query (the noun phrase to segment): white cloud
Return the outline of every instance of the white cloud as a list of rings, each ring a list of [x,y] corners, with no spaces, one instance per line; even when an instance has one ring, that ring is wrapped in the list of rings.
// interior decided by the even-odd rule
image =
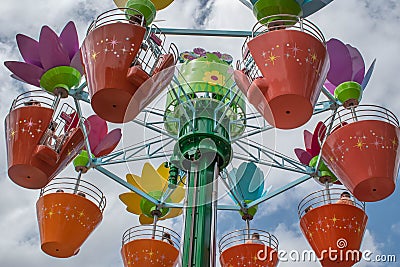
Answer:
[[[392,225],[391,228],[391,229],[395,234],[400,235],[400,223],[396,223]]]

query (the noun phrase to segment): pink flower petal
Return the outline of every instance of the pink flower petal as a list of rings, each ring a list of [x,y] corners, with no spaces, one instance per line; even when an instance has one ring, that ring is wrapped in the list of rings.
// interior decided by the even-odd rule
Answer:
[[[312,158],[313,158],[310,154],[309,152],[305,151],[302,149],[296,148],[294,151],[297,157],[302,164],[308,165]]]
[[[89,136],[88,136],[90,147],[92,151],[93,152],[104,137],[107,135],[108,129],[106,121],[96,115],[92,115],[87,119],[87,123],[89,126]]]
[[[114,129],[102,139],[93,152],[93,154],[97,157],[105,156],[106,155],[110,153],[115,149],[119,142],[122,136],[121,129]]]
[[[307,130],[304,130],[303,134],[304,136],[304,142],[306,150],[311,153],[312,136],[312,133]]]

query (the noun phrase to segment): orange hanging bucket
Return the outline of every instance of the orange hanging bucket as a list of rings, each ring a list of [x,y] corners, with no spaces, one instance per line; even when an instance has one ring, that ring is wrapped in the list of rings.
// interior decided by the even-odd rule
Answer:
[[[178,234],[172,230],[158,225],[153,232],[153,226],[149,225],[143,225],[128,229],[123,235],[123,245],[121,251],[125,267],[141,266],[152,267],[175,267],[179,256],[179,246],[180,238]]]
[[[96,187],[88,182],[82,181],[76,186],[77,180],[72,178],[56,178],[46,187],[42,189],[40,197],[36,204],[42,250],[48,255],[59,258],[66,258],[76,255],[84,242],[102,220],[102,213],[106,204],[105,198],[100,190]]]
[[[251,262],[251,266],[274,267],[278,265],[278,241],[275,236],[272,235],[265,231],[252,229],[237,230],[227,234],[222,237],[219,243],[220,257],[221,267],[240,266],[247,266],[248,262]],[[259,238],[256,240],[252,239],[248,232],[257,233]]]
[[[269,123],[277,128],[284,129],[292,129],[303,125],[311,118],[324,81],[325,81],[329,65],[324,37],[318,28],[308,20],[289,15],[276,31],[276,27],[270,28],[261,20],[253,29],[253,36],[247,44],[249,50],[246,54],[243,62],[245,66],[254,66],[246,68],[253,81],[247,92],[248,101],[254,105]],[[267,17],[265,23],[271,18]]]
[[[135,59],[138,53],[145,35],[146,28],[133,21],[118,9],[102,13],[91,25],[88,30],[88,34],[83,43],[82,48],[83,63],[85,67],[86,77],[91,98],[91,105],[96,114],[108,122],[120,123],[129,121],[135,118],[126,113],[130,100],[138,88],[149,76],[140,68],[136,66],[131,66]],[[133,75],[137,78],[133,81],[127,77]]]
[[[7,147],[8,173],[11,180],[22,187],[33,189],[40,189],[47,185],[75,156],[83,146],[83,134],[80,128],[72,128],[64,129],[65,122],[58,116],[54,117],[54,111],[53,106],[54,98],[42,91],[31,91],[22,94],[15,99],[5,122]],[[65,104],[61,107],[60,112],[65,111],[70,114],[75,112],[69,105]],[[51,124],[55,124],[54,129],[50,134],[49,129]]]
[[[350,199],[340,200],[340,195],[345,191],[341,189],[330,189],[328,194],[323,190],[310,194],[300,202],[298,210],[299,214],[301,230],[317,256],[323,267],[348,267],[352,266],[362,259],[360,249],[368,218],[365,212],[365,204],[355,199]]]
[[[400,160],[399,137],[400,134],[399,123],[394,114],[384,108],[376,106],[361,105],[351,110],[343,109],[338,112],[332,128],[336,129],[326,137],[326,140],[322,147],[322,156],[327,165],[336,176],[354,195],[358,200],[371,202],[381,200],[392,194],[395,189],[395,183],[398,173]],[[348,123],[342,127],[343,122]],[[329,123],[330,118],[324,123]]]

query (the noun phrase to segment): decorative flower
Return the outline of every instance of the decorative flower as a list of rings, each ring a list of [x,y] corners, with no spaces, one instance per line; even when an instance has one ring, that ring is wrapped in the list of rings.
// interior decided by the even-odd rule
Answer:
[[[340,100],[347,100],[345,99],[340,99],[340,91],[349,87],[349,85],[353,88],[358,87],[358,100],[360,100],[362,91],[360,90],[364,90],[368,83],[372,74],[376,60],[375,59],[365,74],[365,64],[361,54],[357,49],[348,44],[345,44],[339,40],[335,39],[331,39],[326,43],[330,61],[330,67],[325,85],[329,92]],[[349,83],[346,86],[340,86],[345,83]],[[356,93],[353,97],[357,97]]]
[[[286,5],[278,1],[262,0],[250,0],[251,4],[255,7],[253,9],[257,11],[263,11],[262,15],[258,16],[256,18],[269,16],[274,15],[279,15],[271,13],[271,11],[282,10],[282,7],[285,12],[282,14],[287,14],[300,15],[299,12],[301,9],[301,17],[305,18],[312,14],[321,9],[328,4],[334,0],[295,0],[299,6],[293,5],[292,1],[288,1]],[[268,8],[264,8],[267,6]]]
[[[214,70],[210,72],[209,71],[205,72],[203,79],[203,81],[209,83],[209,84],[214,86],[215,85],[224,85],[225,81],[225,77],[219,72],[215,70]]]
[[[319,122],[314,130],[313,134],[307,130],[304,131],[304,141],[306,150],[298,148],[294,149],[295,154],[301,163],[307,165],[311,167],[315,167],[318,160],[319,154],[321,150],[320,142],[322,142],[327,129],[327,128],[323,122]],[[336,182],[337,179],[332,172],[331,172],[322,160],[319,167],[322,177],[323,176],[331,177],[332,181],[340,184],[340,182]]]
[[[319,122],[314,130],[314,133],[309,132],[308,130],[304,130],[304,141],[306,150],[300,149],[301,148],[297,148],[293,151],[295,151],[296,155],[302,164],[308,165],[313,157],[318,156],[321,150],[320,141],[322,141],[322,138],[323,134],[326,130],[326,126],[321,122]],[[321,138],[320,140],[319,136],[320,134]]]
[[[29,37],[19,33],[16,37],[19,50],[25,62],[9,61],[5,62],[5,66],[13,73],[12,77],[32,85],[39,87],[41,86],[40,82],[43,74],[44,74],[49,70],[61,66],[71,66],[82,74],[83,70],[79,48],[78,36],[75,25],[71,20],[64,28],[59,36],[51,29],[47,26],[43,26],[40,33],[39,42],[36,41]]]
[[[217,51],[215,51],[213,52],[211,53],[215,55],[219,58],[223,57],[221,56],[223,55],[219,52]]]
[[[87,119],[86,124],[89,129],[88,139],[92,153],[97,157],[101,157],[106,155],[112,152],[118,144],[122,136],[121,129],[115,129],[108,133],[108,129],[106,121],[96,115],[92,115]]]
[[[193,51],[194,53],[200,56],[205,56],[206,54],[206,50],[202,48],[194,48]]]
[[[231,55],[224,53],[226,54],[222,54],[221,59],[223,60],[230,65],[233,61],[233,57]]]
[[[243,201],[249,203],[265,195],[269,190],[264,191],[264,175],[261,169],[258,168],[254,163],[250,162],[249,163],[243,162],[238,169],[234,168],[229,174],[228,183],[230,187],[230,194],[233,194],[239,201]],[[257,210],[257,205],[248,210],[248,215],[254,216]],[[242,217],[245,214],[241,213]]]
[[[234,168],[229,174],[230,178],[228,182],[229,186],[230,184],[231,192],[241,200],[249,200],[253,201],[259,198],[265,194],[264,189],[264,175],[261,169],[256,166],[253,162],[244,162],[240,164],[238,169]]]
[[[223,54],[217,51],[218,52],[208,52],[204,49],[199,47],[193,49],[193,52],[186,51],[180,54],[179,60],[181,63],[185,62],[189,62],[196,59],[208,61],[225,64],[225,63],[229,65],[233,62],[233,59],[231,55],[227,54]]]
[[[129,183],[142,191],[159,200],[160,200],[168,187],[169,168],[166,168],[164,164],[161,164],[157,170],[149,163],[145,163],[144,167],[143,167],[141,176],[137,176],[133,174],[127,174],[126,178]],[[129,193],[124,193],[119,196],[120,200],[127,206],[127,211],[137,215],[139,215],[139,220],[141,224],[149,224],[153,223],[153,217],[151,211],[155,210],[156,205],[133,192],[127,192]],[[182,201],[185,195],[185,191],[182,184],[180,182],[174,190],[172,194],[168,197],[167,202],[178,203]],[[157,219],[162,220],[177,217],[182,213],[182,209],[161,208],[161,216]]]

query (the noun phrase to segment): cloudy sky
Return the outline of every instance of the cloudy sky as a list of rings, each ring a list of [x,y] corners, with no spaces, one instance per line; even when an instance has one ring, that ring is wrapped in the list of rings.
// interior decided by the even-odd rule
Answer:
[[[118,200],[118,195],[126,190],[95,171],[91,171],[83,177],[97,185],[104,191],[108,199],[108,204],[101,224],[83,246],[79,254],[71,259],[63,260],[49,257],[40,250],[35,204],[38,197],[38,192],[21,188],[11,182],[7,175],[4,140],[1,144],[4,153],[0,153],[2,176],[0,183],[0,266],[14,267],[27,266],[70,266],[101,267],[122,266],[120,251],[122,233],[130,227],[138,224],[137,218],[125,212],[123,204]],[[309,18],[321,29],[327,39],[335,37],[360,49],[368,65],[377,57],[376,68],[363,99],[363,103],[381,105],[400,115],[399,70],[400,33],[397,26],[400,21],[400,2],[396,0],[336,0],[328,6]],[[20,56],[16,46],[15,37],[16,33],[22,33],[37,39],[42,25],[49,25],[58,32],[71,19],[77,24],[81,42],[91,20],[99,14],[113,7],[113,1],[77,0],[40,1],[24,0],[2,0],[0,11],[0,61],[19,60]],[[255,22],[252,12],[237,0],[176,0],[170,7],[157,15],[157,19],[164,20],[158,23],[158,27],[250,30]],[[282,249],[310,249],[300,231],[297,216],[297,204],[306,195],[319,188],[315,182],[310,180],[290,192],[274,198],[260,206],[259,214],[252,223],[252,227],[269,231],[278,237]],[[398,212],[398,204],[400,200],[400,193],[397,189],[394,194],[385,200],[367,205],[369,221],[363,244],[363,249],[369,249],[377,254],[396,254],[400,261],[400,216]],[[231,54],[238,60],[244,39],[204,37],[173,37],[169,38],[182,51],[200,46],[212,51],[217,50]],[[4,67],[0,67],[1,88],[0,109],[2,120],[6,116],[12,101],[18,94],[32,88],[10,78],[9,71]],[[294,158],[293,147],[302,147],[302,129],[313,130],[316,120],[326,118],[326,114],[311,121],[303,127],[292,131],[274,131],[277,150]],[[245,226],[239,215],[233,212],[219,212],[219,235]],[[269,174],[266,181],[275,188],[297,178],[297,174],[280,171],[264,169]],[[113,167],[122,177],[128,168],[139,175],[143,161],[134,165]],[[162,223],[180,232],[182,223],[181,218]],[[315,263],[291,263],[280,263],[280,266],[319,266]],[[398,266],[395,264],[382,264],[361,262],[356,266]],[[124,144],[140,142],[127,134],[124,138]],[[59,176],[75,176],[73,169],[69,167]],[[91,115],[89,106],[85,106],[85,115]]]

